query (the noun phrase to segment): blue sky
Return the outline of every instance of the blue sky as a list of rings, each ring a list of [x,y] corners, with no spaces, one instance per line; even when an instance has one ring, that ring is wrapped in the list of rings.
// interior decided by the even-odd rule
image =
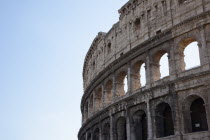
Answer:
[[[85,55],[92,41],[99,31],[108,31],[117,20],[119,16],[117,11],[127,0],[118,0],[116,1],[110,0],[103,1],[95,0],[88,1],[76,0],[2,0],[0,2],[0,66],[1,64],[0,74],[0,140],[76,140],[78,130],[81,125],[80,100],[83,93],[82,80],[82,68]]]

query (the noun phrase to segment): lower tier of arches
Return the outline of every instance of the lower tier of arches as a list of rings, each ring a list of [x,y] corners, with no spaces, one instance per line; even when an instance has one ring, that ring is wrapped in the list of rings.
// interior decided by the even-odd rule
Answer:
[[[207,75],[203,77],[196,77],[196,79],[201,81],[192,83],[193,80],[178,82],[175,84],[171,83],[162,87],[158,87],[157,89],[152,89],[144,93],[140,92],[129,96],[127,98],[123,99],[117,103],[111,105],[88,120],[81,128],[78,136],[79,140],[193,140],[210,140],[210,83],[209,79],[210,77]]]

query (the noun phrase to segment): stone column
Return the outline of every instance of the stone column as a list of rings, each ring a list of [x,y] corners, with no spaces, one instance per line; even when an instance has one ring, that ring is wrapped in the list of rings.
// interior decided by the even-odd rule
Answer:
[[[208,90],[208,104],[206,104],[205,108],[206,106],[206,113],[208,125],[209,133],[210,131],[210,87]]]
[[[171,40],[169,44],[171,48],[170,47],[170,51],[168,55],[169,69],[170,80],[172,80],[176,79],[176,64],[175,55],[174,46],[175,48],[174,44],[174,40]]]
[[[150,83],[152,82],[151,79],[151,68],[150,61],[151,61],[148,51],[147,53],[146,62],[145,63],[146,77],[146,87],[150,88],[148,87],[150,87]]]
[[[132,77],[131,73],[132,75],[131,71],[131,67],[130,63],[128,64],[127,77],[128,91],[126,92],[131,93],[132,91],[132,84],[131,77]]]
[[[102,90],[102,100],[100,101],[102,101],[101,105],[102,109],[105,105],[105,94],[104,83],[102,83],[102,88],[101,86]]]
[[[113,99],[112,97],[113,101],[116,96],[116,77],[114,73],[112,78],[113,80],[113,84],[112,95]]]
[[[114,123],[112,114],[110,113],[109,117],[110,115],[110,140],[114,140]]]
[[[103,137],[102,132],[103,134],[102,129],[102,125],[100,121],[99,128],[99,140],[103,140],[102,135]]]
[[[200,34],[201,38],[199,39],[201,39],[198,45],[199,47],[200,61],[201,65],[203,65],[209,63],[210,63],[210,57],[208,53],[208,51],[206,39],[204,26],[201,26],[200,29]]]
[[[88,140],[88,133],[86,132],[85,136],[85,140]]]
[[[147,121],[148,125],[147,123],[148,127],[148,131],[147,129],[148,133],[148,140],[153,140],[153,133],[152,129],[153,131],[152,121],[151,114],[150,103],[150,99],[148,98],[146,102],[147,106],[147,119],[148,117]]]
[[[129,114],[127,108],[126,109],[126,128],[127,140],[132,140],[130,134],[130,119]]]
[[[172,115],[174,127],[174,134],[178,137],[175,139],[180,140],[182,139],[182,134],[181,130],[182,132],[181,125],[181,117],[178,104],[179,103],[178,100],[178,96],[175,91],[175,86],[176,85],[173,84],[169,85],[169,91],[171,95],[172,107],[171,105]]]
[[[95,89],[93,92],[93,106],[92,115],[94,115],[96,110],[95,109]]]

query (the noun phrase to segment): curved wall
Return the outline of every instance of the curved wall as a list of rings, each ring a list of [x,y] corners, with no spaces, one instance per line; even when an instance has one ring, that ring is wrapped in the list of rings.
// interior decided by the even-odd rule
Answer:
[[[111,30],[107,33],[100,32],[93,42],[86,56],[83,69],[84,93],[81,103],[82,118],[82,127],[77,137],[82,140],[96,139],[105,140],[121,140],[126,139],[131,140],[139,138],[144,139],[171,139],[175,140],[180,139],[204,139],[209,140],[210,110],[210,47],[210,0],[205,0],[131,0],[119,10],[120,16],[119,22],[114,25]],[[194,41],[198,42],[201,65],[195,68],[185,71],[184,50],[186,46]],[[185,103],[189,103],[189,106],[200,97],[205,104],[206,124],[198,123],[193,124],[193,122],[185,121],[186,116],[190,118],[189,114],[191,107],[185,107]],[[160,69],[159,60],[164,54],[168,54],[169,70],[169,76],[160,79]],[[142,88],[140,81],[139,69],[143,63],[145,63],[146,77],[146,85]],[[142,122],[142,127],[136,128],[136,122],[135,121],[137,117],[146,119]],[[128,84],[128,92],[124,91],[123,79],[127,76]],[[203,131],[192,133],[194,129],[193,125],[203,128]],[[157,117],[166,114],[165,126],[162,124],[163,120]],[[135,128],[142,132],[140,136],[136,135]],[[126,135],[121,135],[125,130]],[[204,124],[208,127],[205,129]]]

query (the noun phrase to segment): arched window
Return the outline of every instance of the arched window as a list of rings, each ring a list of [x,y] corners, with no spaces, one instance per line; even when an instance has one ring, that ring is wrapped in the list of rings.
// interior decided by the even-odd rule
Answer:
[[[147,120],[146,115],[144,111],[137,111],[133,116],[133,125],[132,130],[134,133],[134,137],[133,135],[132,139],[139,140],[147,140]]]
[[[152,65],[153,79],[155,81],[156,81],[164,77],[169,75],[169,68],[168,59],[168,55],[166,51],[161,51],[157,52],[154,56]]]
[[[127,140],[126,125],[126,119],[124,117],[120,117],[117,121],[117,140]]]
[[[160,62],[160,77],[161,79],[169,75],[169,67],[168,58],[168,54],[166,53],[161,57]]]
[[[178,54],[177,58],[179,58],[177,64],[179,67],[180,65],[180,71],[184,71],[191,68],[195,67],[200,66],[200,61],[199,50],[198,43],[195,39],[191,38],[188,38],[179,43],[179,49],[177,54]]]
[[[123,81],[124,86],[124,90],[125,94],[127,93],[128,89],[128,79],[127,75],[126,75]]]
[[[109,80],[105,85],[105,100],[106,104],[109,104],[111,102],[112,98],[112,94],[113,84],[112,80]]]
[[[94,132],[93,139],[94,140],[99,140],[99,134],[100,132],[98,127]]]
[[[145,86],[146,84],[146,74],[145,67],[145,63],[143,63],[140,68],[140,81],[141,87]]]
[[[196,99],[196,100],[192,102],[190,109],[191,115],[192,131],[192,132],[207,131],[208,131],[208,127],[207,123],[206,112],[204,102],[202,98],[200,98]]]
[[[102,106],[102,88],[100,88],[96,91],[95,98],[95,110],[98,111]]]
[[[123,71],[124,72],[120,72],[117,77],[116,82],[117,80],[116,89],[117,87],[116,93],[118,96],[122,96],[126,94],[127,92],[128,87],[127,83],[128,85],[127,80],[127,73]]]
[[[141,61],[137,62],[133,67],[132,72],[132,81],[131,79],[132,84],[132,88],[134,91],[144,86],[145,86],[146,82],[146,78],[145,67],[145,63]]]
[[[108,123],[104,125],[103,139],[104,140],[110,140],[110,123],[109,125]]]
[[[155,119],[156,121],[156,134],[158,138],[162,137],[171,136],[169,135],[174,135],[174,126],[173,122],[172,113],[170,106],[166,103],[162,103],[158,105],[155,111],[156,115]]]
[[[190,69],[194,67],[200,66],[200,60],[199,51],[198,42],[194,41],[196,42],[193,42],[186,46],[186,48],[184,50],[184,55],[185,69]]]

